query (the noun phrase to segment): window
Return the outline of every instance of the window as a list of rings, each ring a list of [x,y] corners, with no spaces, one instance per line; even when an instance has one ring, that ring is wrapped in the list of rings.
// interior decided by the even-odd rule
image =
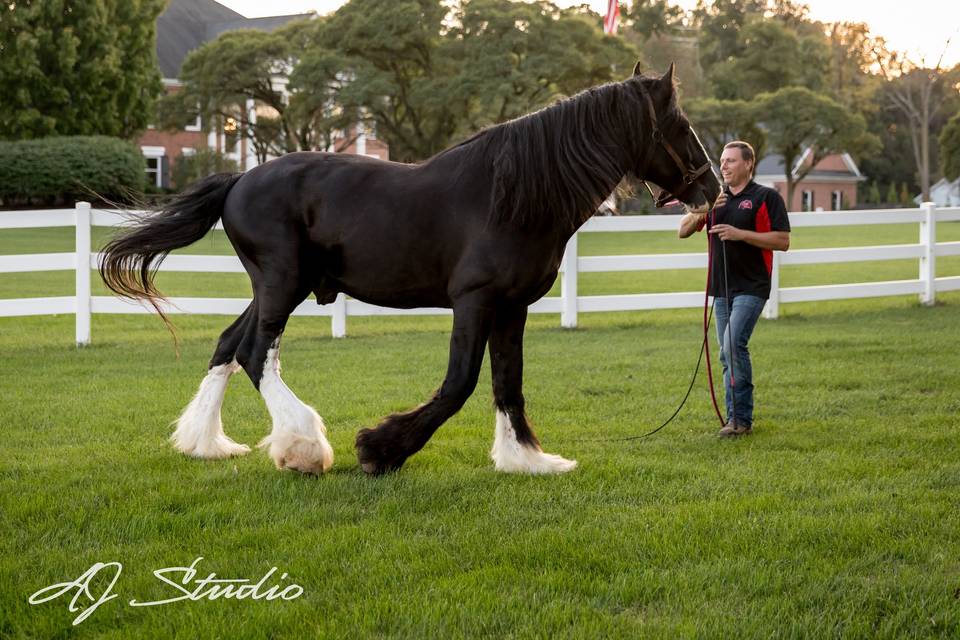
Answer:
[[[146,166],[145,170],[148,184],[161,188],[164,184],[164,160],[166,153],[165,147],[147,146],[142,146],[141,150],[145,158]]]
[[[145,158],[147,164],[146,171],[148,184],[151,184],[158,187],[161,185],[162,174],[162,170],[160,162],[160,158],[154,157]]]
[[[814,211],[814,192],[811,190],[802,190],[802,205],[801,207],[802,211]]]
[[[197,114],[195,120],[190,123],[185,125],[184,128],[185,131],[194,132],[198,132],[202,131],[201,106],[199,100],[196,105]]]
[[[834,190],[836,191],[832,191],[832,210],[840,210],[844,208],[844,201],[843,192],[839,190]]]

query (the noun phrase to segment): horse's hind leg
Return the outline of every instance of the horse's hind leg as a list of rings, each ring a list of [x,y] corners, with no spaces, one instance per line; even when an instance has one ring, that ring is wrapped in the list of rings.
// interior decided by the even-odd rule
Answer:
[[[269,448],[269,454],[278,469],[288,468],[307,473],[319,474],[329,470],[333,462],[333,451],[326,437],[326,428],[321,418],[313,408],[300,401],[281,379],[279,354],[280,338],[290,314],[308,293],[297,289],[294,274],[290,274],[286,283],[258,288],[258,305],[254,331],[247,332],[238,350],[237,359],[263,397],[272,419],[272,432],[257,445]]]
[[[194,457],[212,459],[222,458],[249,453],[250,447],[237,443],[224,434],[221,418],[221,408],[228,381],[231,375],[240,369],[234,356],[251,319],[255,319],[254,302],[241,315],[221,336],[206,376],[201,383],[198,392],[185,409],[177,421],[177,427],[170,439],[177,450]]]
[[[491,456],[498,471],[538,474],[569,472],[576,466],[576,462],[543,452],[525,414],[522,390],[523,358],[523,335],[527,312],[526,306],[508,309],[498,309],[491,334],[489,344],[494,401],[496,411],[495,436]]]
[[[376,475],[399,469],[408,457],[421,449],[440,425],[461,408],[476,386],[483,358],[483,353],[489,334],[493,312],[488,306],[470,306],[463,304],[455,307],[448,368],[445,380],[430,401],[411,411],[387,417],[377,428],[360,430],[355,441],[360,465],[365,473]]]

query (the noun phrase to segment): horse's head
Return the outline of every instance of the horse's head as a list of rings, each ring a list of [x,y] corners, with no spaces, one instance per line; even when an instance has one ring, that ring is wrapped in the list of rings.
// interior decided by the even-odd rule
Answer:
[[[637,165],[632,170],[639,179],[652,182],[661,189],[654,197],[658,207],[675,198],[694,210],[705,210],[713,204],[720,192],[721,185],[713,170],[706,152],[678,103],[674,83],[674,65],[661,77],[641,76],[638,63],[631,78],[625,83],[638,93],[640,108],[641,128],[647,132],[645,147],[637,151]]]

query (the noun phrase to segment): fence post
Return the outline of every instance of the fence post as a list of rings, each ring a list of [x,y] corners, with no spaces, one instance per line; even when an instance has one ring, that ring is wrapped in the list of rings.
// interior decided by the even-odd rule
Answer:
[[[772,255],[771,286],[770,295],[764,308],[763,314],[766,319],[777,319],[779,316],[780,294],[779,278],[780,262],[780,252],[773,250]]]
[[[346,308],[346,299],[345,294],[340,292],[333,304],[332,313],[332,336],[335,338],[341,338],[346,337],[346,321],[347,317]]]
[[[91,265],[91,204],[87,202],[77,202],[75,206],[76,219],[75,224],[75,257],[76,261],[75,284],[76,307],[75,314],[75,337],[77,346],[90,345],[91,337],[91,281],[90,277]]]
[[[936,205],[932,202],[926,202],[921,205],[924,216],[920,224],[919,242],[922,246],[922,253],[919,263],[919,278],[922,284],[922,288],[919,298],[922,305],[931,306],[935,304],[936,277],[936,218],[935,213]]]
[[[578,233],[574,233],[567,243],[562,261],[563,271],[561,282],[561,302],[562,306],[561,323],[562,328],[577,328],[578,304],[577,300],[578,268]]]

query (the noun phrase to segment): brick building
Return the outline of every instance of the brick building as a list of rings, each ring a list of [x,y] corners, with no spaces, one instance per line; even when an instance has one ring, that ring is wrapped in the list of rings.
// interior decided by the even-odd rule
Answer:
[[[867,179],[860,172],[851,156],[846,153],[827,155],[795,186],[793,202],[787,204],[788,211],[828,211],[854,208],[857,203],[857,185]],[[782,156],[778,154],[768,154],[758,163],[754,178],[757,183],[776,189],[786,201],[787,196],[786,175]],[[794,175],[800,167],[809,166],[812,159],[809,148],[801,157],[794,169]]]
[[[299,14],[253,18],[247,18],[213,0],[172,0],[157,21],[157,55],[166,92],[176,92],[182,85],[178,78],[183,61],[190,52],[227,31],[238,29],[254,29],[271,31],[293,20],[310,18],[312,14]],[[199,119],[177,132],[163,131],[150,126],[139,140],[139,144],[147,162],[147,172],[151,183],[159,187],[171,187],[171,170],[179,157],[192,154],[200,149],[214,149],[237,163],[241,171],[249,170],[258,164],[258,158],[236,121],[218,119],[213,122],[204,122]],[[385,143],[377,139],[373,132],[353,129],[333,145],[339,148],[348,138],[354,138],[342,152],[363,154],[384,159],[389,159],[389,149]],[[266,107],[249,100],[245,107],[253,120],[258,113],[266,113]],[[284,91],[283,78],[277,78],[275,88]]]

